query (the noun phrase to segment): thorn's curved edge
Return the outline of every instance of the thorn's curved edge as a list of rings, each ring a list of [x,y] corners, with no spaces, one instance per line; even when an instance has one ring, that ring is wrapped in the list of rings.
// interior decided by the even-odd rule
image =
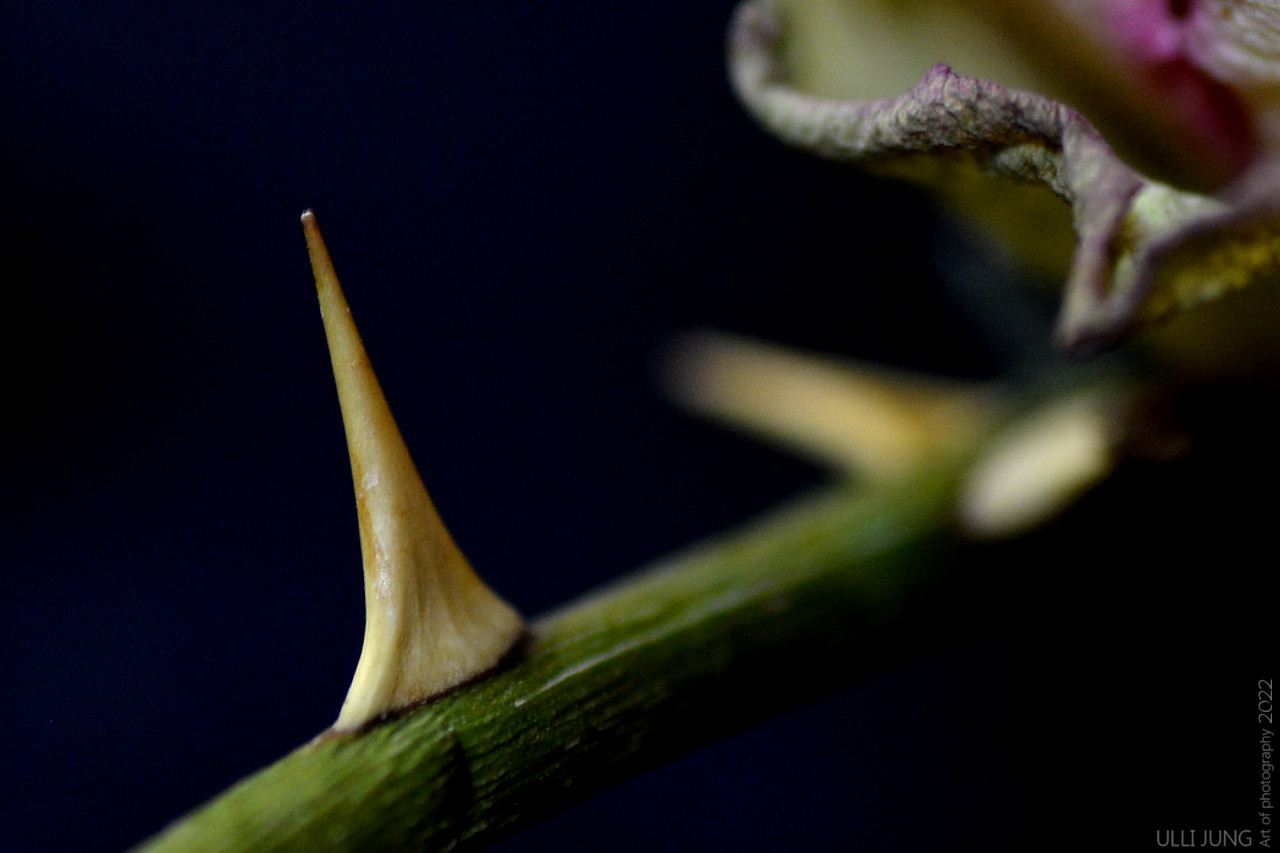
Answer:
[[[470,682],[500,664],[525,633],[520,615],[480,580],[444,526],[418,474],[372,368],[335,273],[314,213],[308,209],[301,218],[313,269],[345,427],[357,501],[365,579],[366,623],[362,655],[333,731],[351,731]]]

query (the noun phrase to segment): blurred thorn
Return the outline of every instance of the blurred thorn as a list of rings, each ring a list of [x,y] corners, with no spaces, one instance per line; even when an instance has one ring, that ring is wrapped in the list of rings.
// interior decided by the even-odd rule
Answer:
[[[878,479],[894,478],[936,456],[968,446],[992,424],[1000,407],[993,388],[919,376],[882,367],[815,356],[719,332],[699,331],[688,333],[672,345],[665,360],[664,384],[676,400],[694,412],[729,424],[836,469]]]
[[[962,530],[978,539],[1006,538],[1028,531],[1053,519],[1087,491],[1114,471],[1120,460],[1121,437],[1116,430],[1129,405],[1129,397],[1111,388],[1092,388],[1064,399],[1060,398],[1018,420],[995,439],[969,471],[960,491],[957,510]]]

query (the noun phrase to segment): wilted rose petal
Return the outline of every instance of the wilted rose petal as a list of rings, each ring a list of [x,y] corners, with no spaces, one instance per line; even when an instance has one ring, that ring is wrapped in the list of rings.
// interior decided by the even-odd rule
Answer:
[[[1258,156],[1263,132],[1236,83],[1238,75],[1224,74],[1208,45],[1223,47],[1228,43],[1217,16],[1204,3],[1177,3],[1166,0],[1056,0],[1078,27],[1092,37],[1116,64],[1156,96],[1198,142],[1205,153],[1225,175],[1238,171]]]
[[[843,102],[809,95],[792,88],[778,53],[787,32],[776,5],[768,0],[750,0],[739,9],[730,33],[730,67],[737,93],[758,121],[784,141],[828,158],[927,183],[945,182],[966,171],[1042,184],[1071,206],[1077,237],[1057,332],[1061,345],[1078,353],[1111,345],[1142,325],[1280,272],[1280,171],[1260,160],[1218,198],[1182,191],[1148,178],[1121,161],[1093,126],[1073,108],[1044,96],[953,73],[947,66],[934,66],[915,87],[901,97],[869,101]],[[1183,53],[1183,40],[1209,10],[1206,3],[1184,24],[1172,17],[1136,34],[1149,40],[1146,49],[1158,58],[1195,56],[1206,70],[1211,66],[1202,54]],[[1242,60],[1227,63],[1228,50],[1211,54],[1234,69],[1250,65]],[[1265,75],[1255,68],[1250,72],[1262,92]]]

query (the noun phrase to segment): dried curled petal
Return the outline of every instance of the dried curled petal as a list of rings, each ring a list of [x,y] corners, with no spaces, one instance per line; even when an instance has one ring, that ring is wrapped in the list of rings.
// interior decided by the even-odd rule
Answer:
[[[729,37],[730,73],[739,97],[759,122],[785,142],[827,158],[927,183],[940,183],[965,170],[1044,185],[1072,207],[1077,238],[1058,326],[1058,342],[1069,351],[1084,352],[1112,345],[1142,325],[1280,272],[1280,179],[1276,170],[1259,167],[1248,172],[1220,200],[1179,190],[1147,178],[1120,160],[1094,127],[1072,107],[1040,95],[953,73],[945,64],[936,66],[906,95],[884,100],[844,102],[809,96],[791,87],[778,53],[785,25],[774,2],[749,0],[737,12]]]

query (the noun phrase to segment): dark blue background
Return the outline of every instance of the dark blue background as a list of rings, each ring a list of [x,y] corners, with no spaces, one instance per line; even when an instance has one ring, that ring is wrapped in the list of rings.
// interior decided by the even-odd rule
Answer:
[[[681,415],[656,390],[654,356],[681,329],[707,324],[813,348],[973,377],[995,368],[939,282],[938,222],[918,195],[794,155],[758,132],[734,103],[723,76],[722,37],[731,3],[539,3],[495,10],[476,3],[332,3],[114,4],[5,2],[0,4],[0,239],[4,272],[3,565],[0,594],[3,845],[12,849],[119,849],[326,728],[336,715],[359,650],[363,619],[359,548],[342,431],[298,217],[314,207],[383,384],[438,507],[481,574],[525,613],[537,613],[666,551],[745,518],[820,478],[820,472]],[[972,623],[905,666],[642,777],[507,841],[507,849],[992,849],[1030,827],[1061,827],[1064,783],[1055,769],[1088,732],[1062,740],[1062,721],[1096,682],[1091,666],[1141,596],[1137,580],[1112,613],[1079,630],[1068,611],[1093,601],[1088,591],[1051,581],[1057,600],[1034,607],[1044,575],[1019,574]],[[1249,720],[1249,665],[1217,684],[1205,662],[1191,689],[1241,688],[1227,709]],[[1128,715],[1141,688],[1115,671],[1112,697]],[[1177,824],[1113,806],[1143,832]],[[1070,806],[1076,826],[1090,813],[1088,796]],[[1138,558],[1089,558],[1147,571]]]

